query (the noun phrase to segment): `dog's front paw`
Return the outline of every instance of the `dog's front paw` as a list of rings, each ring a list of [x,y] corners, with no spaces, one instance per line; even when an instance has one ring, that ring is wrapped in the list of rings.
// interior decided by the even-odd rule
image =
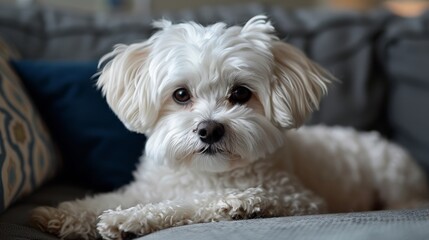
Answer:
[[[36,227],[43,231],[57,236],[63,239],[96,239],[98,236],[95,227],[96,216],[89,212],[81,211],[73,213],[64,209],[49,207],[38,207],[31,212],[30,219],[30,224],[35,227]]]
[[[224,199],[216,203],[215,207],[215,211],[218,215],[223,216],[224,220],[238,220],[252,218],[248,212],[244,203],[242,200],[235,198],[231,198],[227,199]],[[259,212],[259,209],[253,209],[255,210],[252,215],[256,217]]]
[[[181,208],[181,205],[177,205],[172,202],[167,201],[165,202],[156,204],[138,205],[134,207],[123,210],[119,208],[115,210],[107,210],[99,217],[99,221],[97,225],[97,229],[100,235],[105,239],[113,240],[122,239],[120,240],[129,239],[141,236],[170,227],[178,226],[192,223],[192,221],[189,217],[189,208]]]
[[[132,208],[124,210],[122,210],[119,208],[115,210],[108,210],[99,216],[99,221],[97,225],[97,229],[99,233],[103,239],[116,240],[124,240],[133,239],[137,237],[142,236],[151,232],[150,228],[137,215],[139,210],[136,206]]]

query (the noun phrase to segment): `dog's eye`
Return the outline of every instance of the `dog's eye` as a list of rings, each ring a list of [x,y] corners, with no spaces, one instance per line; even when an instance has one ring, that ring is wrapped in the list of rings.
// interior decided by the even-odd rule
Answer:
[[[186,104],[190,101],[191,97],[187,89],[185,88],[178,88],[173,94],[173,99],[179,104]]]
[[[229,98],[229,101],[234,104],[243,104],[250,100],[252,93],[249,89],[243,86],[237,86],[232,89],[231,94]]]

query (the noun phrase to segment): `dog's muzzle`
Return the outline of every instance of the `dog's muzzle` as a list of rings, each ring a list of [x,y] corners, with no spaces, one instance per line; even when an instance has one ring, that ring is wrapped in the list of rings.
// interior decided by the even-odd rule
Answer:
[[[217,142],[221,140],[225,133],[225,129],[223,125],[223,124],[220,123],[212,120],[207,120],[199,123],[196,130],[195,131],[198,135],[201,141],[208,144],[212,144]]]

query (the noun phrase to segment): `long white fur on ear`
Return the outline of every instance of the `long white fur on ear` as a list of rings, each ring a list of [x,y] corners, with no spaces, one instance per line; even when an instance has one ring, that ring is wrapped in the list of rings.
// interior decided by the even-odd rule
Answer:
[[[268,49],[272,40],[276,39],[275,34],[274,36],[275,29],[271,23],[266,16],[262,15],[258,15],[248,20],[241,30],[241,36],[251,41],[258,46]]]
[[[149,54],[148,45],[144,42],[130,45],[116,45],[113,51],[102,57],[99,63],[99,67],[102,66],[97,83],[97,87],[101,90],[111,108],[114,112],[129,130],[141,133],[145,133],[155,121],[157,116],[157,111],[153,110],[155,107],[151,100],[151,91],[147,91],[150,83],[148,74],[146,61]]]
[[[274,28],[271,23],[265,15],[258,15],[253,17],[249,20],[247,22],[243,27],[241,31],[242,33],[249,32],[256,32],[269,33],[269,34],[273,33],[275,29]]]
[[[273,118],[275,123],[284,128],[296,128],[302,125],[313,110],[318,109],[319,103],[322,96],[327,93],[327,85],[335,78],[317,64],[306,57],[301,51],[286,43],[279,41],[274,41],[272,47],[272,51],[274,58],[274,81],[272,91]]]
[[[159,29],[164,29],[169,27],[172,26],[172,22],[168,20],[164,19],[162,19],[160,20],[154,21],[152,24],[153,27]]]

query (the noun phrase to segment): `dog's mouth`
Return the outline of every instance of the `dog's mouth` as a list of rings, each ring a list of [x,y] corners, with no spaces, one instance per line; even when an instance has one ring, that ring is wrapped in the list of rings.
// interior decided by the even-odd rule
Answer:
[[[211,145],[207,145],[207,146],[199,150],[201,151],[197,152],[201,154],[214,155],[218,153],[222,153],[225,151],[221,150],[223,149],[217,148]]]

